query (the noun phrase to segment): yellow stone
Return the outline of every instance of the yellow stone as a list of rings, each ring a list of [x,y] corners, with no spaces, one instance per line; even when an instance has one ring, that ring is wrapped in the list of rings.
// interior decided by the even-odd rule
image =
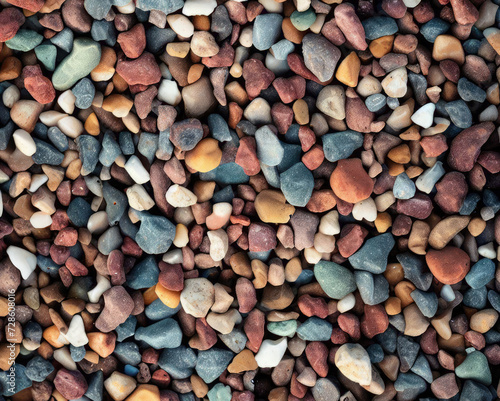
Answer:
[[[356,53],[353,51],[341,62],[337,69],[336,76],[337,80],[341,82],[350,87],[356,87],[358,83],[358,80],[361,64],[360,60]]]
[[[160,401],[160,392],[157,386],[148,384],[140,384],[134,391],[126,400],[129,401]]]
[[[159,283],[157,283],[155,288],[155,292],[158,297],[164,304],[170,308],[175,308],[179,305],[180,299],[180,294],[182,294],[178,291],[173,291],[166,288]]]
[[[257,363],[253,354],[250,350],[245,349],[235,356],[231,364],[227,368],[229,373],[240,373],[257,369],[258,367]]]
[[[189,54],[190,48],[190,43],[188,42],[176,42],[174,43],[168,43],[166,49],[167,52],[170,56],[180,58],[184,58]]]
[[[207,384],[197,375],[193,374],[190,378],[190,380],[194,394],[199,398],[204,398],[207,394],[209,389]]]
[[[390,150],[387,156],[389,159],[396,163],[403,164],[409,163],[411,159],[411,155],[409,147],[407,144],[402,144],[400,145],[395,147]]]
[[[459,39],[453,36],[449,35],[439,35],[435,40],[434,44],[433,49],[432,57],[437,61],[441,61],[447,59],[453,60],[459,64],[463,64],[465,60],[465,56],[463,48],[461,43]]]
[[[494,327],[499,318],[499,314],[496,310],[492,309],[485,309],[478,312],[471,316],[470,321],[470,327],[471,329],[480,333],[485,333]]]
[[[295,207],[287,203],[284,195],[280,191],[272,190],[264,190],[257,195],[254,204],[255,208],[259,217],[262,221],[267,223],[284,224],[288,222],[295,211]]]
[[[118,94],[112,94],[104,99],[102,107],[105,110],[112,113],[116,117],[121,118],[127,116],[133,105],[133,102],[125,96]]]
[[[385,232],[391,227],[392,223],[392,219],[389,213],[385,212],[381,213],[378,213],[377,217],[374,223],[376,228],[379,233],[383,233]]]
[[[222,152],[218,146],[218,141],[212,138],[207,138],[200,141],[195,148],[185,154],[185,162],[187,166],[194,170],[201,172],[207,172],[213,170],[219,165],[222,158]]]
[[[149,288],[143,292],[144,303],[146,306],[150,304],[156,300],[157,298],[158,300],[158,296],[156,293],[156,286],[154,286]]]
[[[87,133],[91,135],[95,136],[99,135],[100,131],[100,127],[98,119],[95,113],[91,113],[87,118],[84,124],[84,128]]]
[[[309,115],[309,111],[307,103],[302,99],[297,99],[294,103],[292,108],[294,113],[295,119],[298,124],[303,125],[308,124],[310,119]]]
[[[393,36],[384,36],[370,42],[369,49],[375,58],[380,58],[389,53],[392,49],[394,38]]]

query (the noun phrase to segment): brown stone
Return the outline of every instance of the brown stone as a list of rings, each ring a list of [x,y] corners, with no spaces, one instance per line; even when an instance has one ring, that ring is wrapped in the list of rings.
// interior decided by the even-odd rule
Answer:
[[[462,280],[470,270],[470,259],[466,252],[465,252],[459,248],[448,246],[440,250],[429,250],[425,257],[428,266],[435,278],[444,284],[456,284]]]
[[[335,194],[341,199],[350,203],[356,203],[369,197],[373,190],[374,185],[373,181],[366,172],[363,167],[360,159],[352,158],[354,159],[345,159],[339,160],[337,165],[330,178],[330,185]]]

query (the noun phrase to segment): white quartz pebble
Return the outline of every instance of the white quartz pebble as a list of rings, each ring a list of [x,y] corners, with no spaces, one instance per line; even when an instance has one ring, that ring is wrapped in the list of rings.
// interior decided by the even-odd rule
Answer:
[[[27,156],[32,156],[36,151],[36,145],[31,135],[26,131],[22,129],[17,129],[13,134],[13,139],[17,149]]]
[[[214,11],[217,6],[217,0],[186,0],[182,10],[182,14],[186,16],[204,15],[208,16]]]
[[[93,234],[101,234],[109,227],[109,223],[107,213],[104,211],[98,211],[90,216],[89,220],[88,218],[87,229]]]
[[[40,114],[39,119],[43,124],[49,127],[56,126],[59,121],[64,118],[69,116],[67,114],[52,110],[48,110],[50,111],[43,112]]]
[[[483,245],[479,247],[478,248],[478,253],[479,255],[489,259],[495,259],[497,255],[493,241],[488,243]]]
[[[130,207],[131,207],[139,211],[148,210],[152,208],[155,204],[154,200],[151,197],[146,191],[142,185],[136,184],[126,189],[126,193]]]
[[[2,97],[2,101],[4,105],[8,108],[12,108],[15,103],[19,100],[20,100],[20,92],[16,85],[11,85],[3,92]]]
[[[411,120],[416,124],[426,129],[431,127],[433,122],[433,118],[435,109],[435,104],[429,103],[421,107],[411,116]]]
[[[130,2],[123,6],[117,6],[116,8],[120,14],[132,14],[134,13],[136,8],[134,0],[131,0]]]
[[[72,114],[74,110],[75,106],[76,97],[70,89],[68,89],[59,96],[57,102],[58,104],[65,113]]]
[[[272,368],[277,366],[282,359],[286,351],[287,347],[287,341],[286,337],[282,337],[282,338],[274,341],[270,340],[264,340],[262,343],[258,352],[255,356],[255,360],[260,368]]]
[[[168,203],[177,208],[180,207],[187,207],[196,204],[197,200],[197,196],[193,192],[188,189],[177,184],[173,184],[175,185],[170,186],[166,193],[166,199]]]
[[[407,71],[405,67],[401,67],[392,71],[383,79],[381,83],[382,87],[387,95],[391,97],[398,98],[405,97],[407,90]]]
[[[91,290],[87,292],[87,295],[89,299],[89,301],[93,303],[97,303],[104,292],[111,288],[111,284],[107,278],[97,273],[97,279],[96,277],[97,282],[96,286]]]
[[[57,121],[57,125],[60,130],[67,136],[71,138],[76,138],[83,133],[84,129],[82,122],[76,118],[72,116],[67,116]]]
[[[176,82],[168,79],[163,79],[158,90],[158,96],[157,94],[158,99],[170,105],[175,106],[181,102],[182,98],[181,93]]]
[[[337,309],[340,313],[344,313],[354,308],[355,304],[355,297],[353,293],[350,293],[343,298],[338,301],[337,304]]]
[[[319,232],[326,235],[335,235],[340,233],[339,215],[337,211],[334,210],[329,212],[321,218],[319,226]]]
[[[221,261],[225,256],[228,250],[228,237],[226,233],[223,229],[219,229],[214,231],[208,231],[207,235],[210,241],[210,254],[211,258],[215,261]]]
[[[144,184],[150,180],[150,176],[148,172],[144,167],[138,157],[134,155],[132,155],[125,164],[124,168],[133,180],[138,184]]]
[[[54,351],[53,355],[54,359],[62,365],[66,369],[75,371],[78,370],[76,364],[73,360],[70,352],[69,347],[65,346]]]
[[[88,339],[86,334],[85,329],[84,323],[82,317],[79,315],[74,315],[71,321],[67,332],[65,335],[69,343],[76,347],[84,346],[88,343]]]
[[[50,214],[44,212],[38,211],[40,212],[36,212],[31,216],[30,221],[31,225],[35,228],[39,229],[40,228],[44,228],[50,226],[52,223],[52,219]]]
[[[38,189],[44,184],[48,181],[48,176],[44,174],[33,174],[31,178],[31,182],[30,184],[29,191],[33,193],[34,192]]]
[[[355,203],[352,210],[352,214],[354,218],[359,221],[365,219],[366,221],[373,222],[377,219],[377,208],[375,202],[371,197],[366,199]]]
[[[185,38],[189,38],[193,35],[194,31],[194,26],[192,22],[185,16],[181,14],[171,14],[166,17],[169,25],[172,30],[177,34]]]
[[[13,265],[21,272],[22,278],[26,280],[33,272],[36,268],[37,262],[36,256],[30,252],[22,248],[16,246],[10,245],[6,251]]]

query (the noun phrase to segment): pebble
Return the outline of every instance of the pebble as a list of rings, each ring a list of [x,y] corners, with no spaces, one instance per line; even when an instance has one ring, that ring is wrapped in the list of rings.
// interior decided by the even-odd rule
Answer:
[[[346,159],[354,153],[354,151],[362,146],[363,142],[363,136],[358,132],[350,130],[329,134],[322,136],[324,154],[326,159],[331,162],[335,162],[342,159]]]
[[[358,344],[347,343],[342,345],[335,354],[335,364],[342,374],[352,381],[361,385],[369,385],[372,380],[372,369],[370,359],[368,354],[362,346]]]
[[[302,50],[305,66],[322,82],[327,82],[332,78],[337,64],[340,58],[340,50],[326,39],[318,35],[310,33],[305,36],[302,41]]]
[[[259,368],[272,368],[277,366],[282,359],[287,349],[287,341],[286,337],[282,337],[282,338],[275,341],[269,340],[264,340],[261,345],[258,352],[255,356],[255,360]]]
[[[314,266],[314,274],[323,291],[330,297],[334,299],[341,299],[356,289],[356,285],[353,274],[346,268],[333,262],[321,261]]]

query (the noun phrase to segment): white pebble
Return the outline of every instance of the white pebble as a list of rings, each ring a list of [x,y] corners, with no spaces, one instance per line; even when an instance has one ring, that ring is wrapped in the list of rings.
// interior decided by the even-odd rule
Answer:
[[[364,219],[370,222],[374,222],[377,217],[377,208],[375,202],[371,197],[366,199],[358,202],[353,206],[352,212],[353,218],[359,221]]]
[[[388,96],[396,98],[400,98],[405,96],[407,91],[407,71],[405,67],[400,67],[390,72],[383,80],[381,84],[384,90]]]
[[[38,189],[44,184],[48,181],[48,177],[44,174],[33,174],[31,178],[31,184],[30,182],[29,192],[34,192]]]
[[[22,129],[17,129],[13,134],[13,138],[17,149],[27,156],[32,156],[36,151],[36,145],[31,135],[26,131]]]
[[[322,258],[323,257],[322,253],[317,250],[313,247],[309,247],[311,248],[305,248],[304,251],[304,257],[307,262],[307,263],[314,264],[318,263]]]
[[[130,207],[140,211],[147,210],[151,209],[155,204],[154,200],[151,197],[146,191],[142,185],[136,184],[131,187],[127,188],[126,193]]]
[[[144,167],[138,157],[134,155],[132,155],[125,164],[124,168],[133,180],[138,184],[143,184],[150,181],[150,176],[148,172]]]
[[[433,118],[435,109],[435,103],[428,103],[421,107],[411,116],[411,120],[416,124],[426,129],[431,127],[433,122]]]
[[[90,216],[89,220],[88,218],[87,229],[93,234],[101,234],[109,227],[109,223],[107,213],[104,211],[98,211]]]
[[[16,85],[11,85],[3,92],[2,97],[2,101],[4,105],[8,108],[12,108],[15,103],[19,100],[20,100],[20,92]]]
[[[186,207],[194,205],[197,201],[197,197],[192,191],[177,184],[173,184],[175,185],[170,186],[166,193],[166,199],[168,203],[175,207]]]
[[[485,110],[483,110],[479,116],[479,121],[482,122],[492,121],[493,122],[497,120],[499,115],[498,111],[497,106],[493,105],[489,105]]]
[[[57,124],[58,128],[66,135],[71,138],[76,138],[83,133],[84,129],[82,122],[76,118],[72,116],[66,116],[58,121]]]
[[[85,182],[89,190],[95,195],[99,197],[103,197],[102,187],[102,183],[98,177],[91,175],[89,175],[84,177]]]
[[[72,91],[68,89],[59,96],[57,102],[58,104],[65,113],[72,114],[75,108],[75,104],[76,98]]]
[[[307,11],[311,4],[311,0],[294,0],[294,3],[296,7],[297,11],[302,12]]]
[[[87,296],[88,296],[90,302],[95,303],[99,302],[99,300],[104,292],[106,292],[110,287],[111,289],[111,284],[107,278],[97,273],[97,275],[96,279],[97,283],[95,287],[91,290],[87,292]]]
[[[330,253],[334,251],[335,247],[335,237],[332,235],[326,235],[322,233],[319,232],[315,234],[314,239],[314,247],[318,252],[323,253]]]
[[[337,211],[333,210],[328,213],[321,218],[319,226],[319,232],[326,235],[335,235],[340,233],[339,215]]]
[[[49,127],[56,126],[59,121],[64,118],[69,116],[67,114],[52,110],[49,111],[43,112],[42,112],[39,117],[40,122]]]
[[[269,340],[264,340],[262,343],[258,352],[255,356],[255,360],[260,368],[272,368],[277,366],[282,359],[286,351],[287,347],[287,341],[286,337],[282,337],[282,338],[275,341]]]
[[[174,15],[169,15],[166,17],[169,25],[174,32],[184,38],[189,38],[193,35],[194,31],[194,26],[192,22],[185,16],[181,14],[176,14]]]
[[[455,294],[451,286],[447,284],[441,288],[440,295],[445,301],[450,302],[454,301],[455,297]]]
[[[204,15],[208,16],[214,11],[217,6],[217,0],[186,0],[184,6],[181,13],[187,16]]]
[[[267,12],[272,13],[281,13],[283,10],[283,4],[284,3],[273,0],[258,0],[260,4],[262,4]]]
[[[38,211],[40,212],[36,212],[30,217],[30,222],[33,227],[38,229],[47,227],[51,225],[52,224],[52,220],[51,215],[44,212]]]
[[[207,235],[210,241],[210,254],[211,258],[215,261],[219,261],[223,260],[228,250],[228,237],[226,233],[223,229],[219,229],[214,231],[208,231]]]
[[[79,315],[74,315],[71,321],[67,332],[65,336],[69,343],[76,347],[85,346],[88,342],[88,338],[86,334],[85,329],[84,323],[82,317]]]
[[[10,180],[10,177],[2,170],[0,170],[0,184],[2,184]]]
[[[490,242],[486,244],[481,246],[477,249],[479,255],[489,259],[495,259],[497,254],[493,242]]]
[[[157,96],[159,100],[163,101],[168,104],[174,106],[178,105],[182,101],[182,97],[176,82],[172,80],[163,79],[158,90],[158,94]]]
[[[182,250],[180,249],[175,249],[173,250],[168,252],[163,255],[162,259],[165,263],[172,264],[181,264],[183,263],[183,259]]]
[[[403,0],[404,5],[409,8],[414,8],[420,4],[421,0]]]
[[[252,47],[253,43],[253,30],[252,26],[247,26],[249,27],[246,27],[242,30],[238,40],[239,40],[240,44],[245,48],[249,48]]]
[[[70,348],[66,346],[55,350],[53,354],[54,359],[58,362],[65,368],[69,370],[75,371],[78,370],[76,364],[73,360],[71,356],[69,349]]]
[[[36,268],[37,262],[36,256],[30,252],[22,248],[12,245],[7,248],[6,252],[8,255],[12,263],[21,273],[23,279],[25,280],[33,273]]]
[[[355,297],[353,293],[350,293],[340,300],[338,301],[337,305],[337,309],[340,313],[344,313],[354,308],[355,304]]]
[[[377,211],[382,212],[386,210],[393,204],[397,201],[396,200],[392,191],[388,191],[380,195],[375,198],[375,203],[377,210]]]
[[[117,9],[119,13],[124,14],[132,14],[135,12],[136,8],[134,0],[131,0],[129,3],[123,6],[116,6]]]
[[[380,93],[382,91],[382,87],[379,80],[371,75],[367,75],[360,80],[356,89],[359,95],[363,97],[367,97],[371,95]]]

